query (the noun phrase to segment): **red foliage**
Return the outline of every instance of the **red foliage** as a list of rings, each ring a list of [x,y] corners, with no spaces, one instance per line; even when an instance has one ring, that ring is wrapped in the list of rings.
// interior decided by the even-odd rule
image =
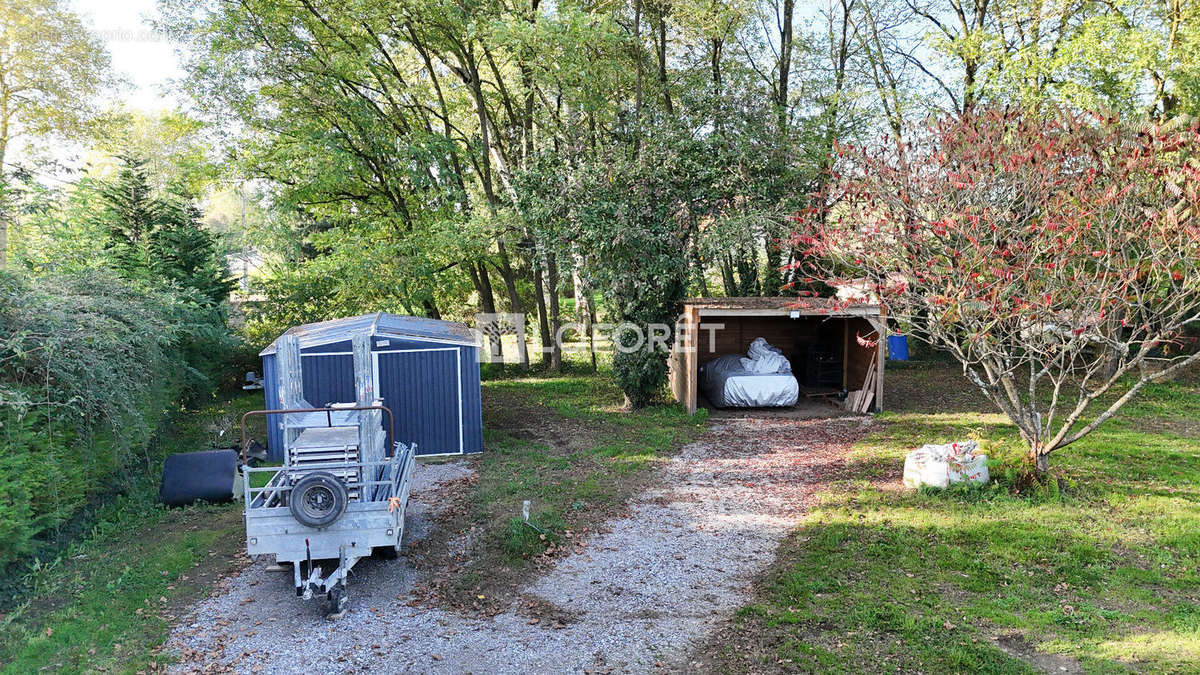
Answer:
[[[932,121],[900,150],[838,146],[838,161],[827,191],[813,200],[819,205],[797,214],[792,246],[805,254],[802,273],[832,284],[867,281],[888,313],[905,321],[914,335],[949,350],[963,363],[972,379],[1016,422],[1038,455],[1079,438],[1073,429],[1101,386],[1112,387],[1112,373],[1139,372],[1157,346],[1174,338],[1184,324],[1200,321],[1200,124],[1135,129],[1111,118],[1058,111],[1040,115],[1008,108],[984,110],[965,118],[949,117]],[[1055,408],[1069,379],[1072,390],[1078,385],[1077,406],[1054,427]],[[1046,409],[1034,390],[1044,377],[1052,384],[1054,400]]]

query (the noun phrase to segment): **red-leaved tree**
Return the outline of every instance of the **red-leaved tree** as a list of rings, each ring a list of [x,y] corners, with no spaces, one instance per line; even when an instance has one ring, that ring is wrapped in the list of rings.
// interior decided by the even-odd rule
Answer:
[[[831,283],[855,281],[873,288],[886,312],[908,326],[912,335],[954,355],[973,384],[1015,423],[1028,447],[1028,459],[1039,472],[1047,469],[1049,454],[1081,439],[1111,417],[1142,388],[1200,360],[1200,354],[1180,351],[1177,341],[1185,327],[1200,320],[1200,122],[1181,122],[1169,127],[1133,127],[1107,117],[1061,111],[1034,113],[1013,109],[989,109],[965,117],[931,121],[904,150],[839,147],[835,174],[819,205],[799,215],[792,245],[805,252],[809,276]]]

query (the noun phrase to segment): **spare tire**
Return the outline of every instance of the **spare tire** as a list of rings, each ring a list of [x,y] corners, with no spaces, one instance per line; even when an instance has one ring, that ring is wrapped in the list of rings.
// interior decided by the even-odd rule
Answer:
[[[316,528],[326,527],[336,521],[345,511],[348,501],[348,494],[345,485],[333,475],[327,472],[314,472],[304,477],[292,488],[289,499],[289,507],[292,514],[297,521],[306,526]]]
[[[173,506],[182,506],[201,500],[214,503],[231,501],[234,496],[234,482],[237,476],[238,452],[230,449],[174,454],[164,461],[159,497],[163,503]]]

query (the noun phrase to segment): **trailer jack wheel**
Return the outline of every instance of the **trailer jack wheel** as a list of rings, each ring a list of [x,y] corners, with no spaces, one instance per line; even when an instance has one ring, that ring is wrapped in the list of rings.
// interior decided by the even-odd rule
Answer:
[[[331,620],[340,619],[347,612],[348,598],[345,589],[344,582],[341,582],[327,593],[329,604],[327,618]]]

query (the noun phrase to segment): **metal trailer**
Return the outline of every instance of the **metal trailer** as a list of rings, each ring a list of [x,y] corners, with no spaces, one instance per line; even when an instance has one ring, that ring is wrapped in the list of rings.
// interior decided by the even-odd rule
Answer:
[[[382,416],[386,413],[390,438],[396,438],[392,411],[371,395],[374,390],[366,365],[369,346],[365,340],[355,340],[357,402],[314,407],[303,401],[298,346],[293,339],[281,341],[280,360],[293,366],[280,369],[280,409],[248,412],[242,419],[243,448],[247,448],[246,431],[250,416],[277,415],[283,420],[285,443],[284,463],[279,467],[250,467],[243,456],[243,481],[247,550],[250,555],[274,555],[277,563],[292,563],[297,596],[310,599],[324,594],[333,617],[345,612],[347,601],[347,574],[355,564],[378,548],[389,554],[399,553],[403,535],[405,514],[417,446],[396,442],[390,457],[385,451],[386,437]]]

